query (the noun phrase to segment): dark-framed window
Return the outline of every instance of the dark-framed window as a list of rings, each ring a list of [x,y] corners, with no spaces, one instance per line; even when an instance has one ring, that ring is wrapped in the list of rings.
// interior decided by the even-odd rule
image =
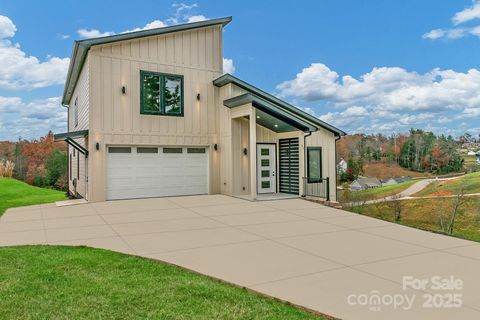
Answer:
[[[72,178],[72,153],[70,153],[69,156],[69,179],[71,182]]]
[[[79,114],[78,109],[78,97],[76,97],[74,103],[74,123],[76,128],[78,125],[78,118]]]
[[[148,115],[184,116],[184,83],[182,75],[177,75],[146,71],[141,70],[140,73],[140,113]]]
[[[322,147],[307,147],[307,175],[309,183],[318,182],[322,182]]]

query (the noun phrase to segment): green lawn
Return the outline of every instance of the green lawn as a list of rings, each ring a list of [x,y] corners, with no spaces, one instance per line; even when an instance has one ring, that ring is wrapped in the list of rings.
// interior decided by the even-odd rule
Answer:
[[[346,203],[344,202],[359,201],[364,201],[377,199],[381,199],[392,195],[397,194],[405,190],[415,183],[419,181],[418,179],[387,186],[381,187],[365,190],[350,192],[352,191],[343,191],[339,193],[339,202]]]
[[[467,174],[457,179],[442,181],[438,181],[431,184],[426,188],[414,195],[416,196],[447,195],[453,195],[457,194],[459,189],[463,186],[466,193],[480,193],[480,172],[475,172],[473,173]]]
[[[41,246],[14,247],[0,248],[0,313],[4,319],[195,319],[322,319],[312,314],[281,302],[263,297],[249,291],[170,265],[156,261],[103,250],[81,247]]]
[[[64,200],[66,199],[65,192],[49,189],[45,189],[32,186],[15,179],[5,178],[0,178],[0,216],[9,208],[24,206],[47,203]]]
[[[450,198],[435,198],[431,199],[401,200],[401,224],[425,230],[442,233],[439,223],[439,215],[451,212],[454,199]],[[453,236],[475,241],[480,241],[480,198],[472,198],[466,199],[464,204],[460,207],[454,228]],[[390,203],[378,203],[362,206],[357,206],[350,209],[351,211],[372,217],[394,222],[394,209]]]

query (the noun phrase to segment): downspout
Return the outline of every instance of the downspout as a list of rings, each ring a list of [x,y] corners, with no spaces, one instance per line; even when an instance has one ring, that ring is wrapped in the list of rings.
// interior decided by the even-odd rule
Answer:
[[[67,197],[70,197],[70,177],[69,173],[71,169],[70,166],[70,146],[67,142],[67,185],[68,183],[67,192]],[[67,108],[67,132],[69,132],[69,106],[65,104],[61,104],[63,108],[64,107]]]
[[[341,135],[337,135],[339,136],[336,136],[334,144],[335,160],[335,181],[335,198],[338,203],[337,182],[337,155],[336,151],[337,141],[341,139]]]
[[[303,190],[302,197],[306,197],[306,181],[305,183],[307,176],[306,178],[307,166],[307,153],[306,138],[312,135],[312,131],[308,129],[308,133],[304,132],[304,169],[303,186]]]

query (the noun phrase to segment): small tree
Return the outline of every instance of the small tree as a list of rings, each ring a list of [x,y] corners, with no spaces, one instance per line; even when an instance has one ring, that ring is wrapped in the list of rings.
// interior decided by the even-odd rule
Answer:
[[[465,195],[466,187],[467,187],[465,183],[462,183],[457,190],[455,196],[451,198],[451,205],[449,211],[445,211],[443,208],[439,208],[438,215],[439,225],[442,231],[452,236],[454,229],[455,223],[459,214],[461,213],[461,207],[466,203],[467,199]]]
[[[392,195],[388,201],[387,200],[388,205],[392,211],[395,224],[396,223],[400,223],[402,215],[403,207],[403,203],[401,199],[401,194],[396,194]]]
[[[59,179],[66,175],[67,171],[67,156],[66,152],[61,151],[56,148],[53,153],[48,157],[46,165],[46,184],[49,186],[56,187]]]

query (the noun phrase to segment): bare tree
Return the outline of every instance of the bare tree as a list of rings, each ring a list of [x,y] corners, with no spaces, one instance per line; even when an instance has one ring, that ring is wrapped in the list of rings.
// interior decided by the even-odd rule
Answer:
[[[403,207],[403,203],[401,199],[402,195],[400,194],[395,194],[391,196],[387,202],[388,204],[393,213],[394,222],[396,223],[400,223],[402,215]]]
[[[467,186],[465,183],[461,183],[458,188],[454,197],[451,198],[451,204],[450,209],[451,210],[447,211],[440,209],[438,213],[439,224],[442,231],[452,236],[454,229],[455,223],[459,214],[461,213],[461,207],[467,202],[467,198],[465,193]]]

